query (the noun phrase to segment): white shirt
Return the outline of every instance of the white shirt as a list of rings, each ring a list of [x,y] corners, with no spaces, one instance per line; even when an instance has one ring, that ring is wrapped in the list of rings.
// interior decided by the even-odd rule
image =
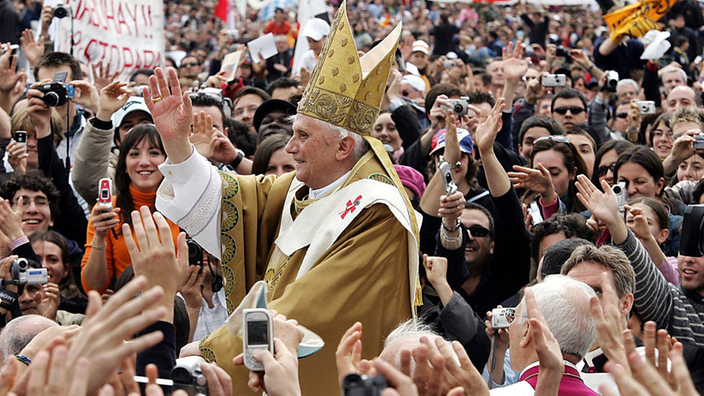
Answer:
[[[316,190],[310,188],[309,194],[309,198],[312,199],[320,198],[324,197],[335,190],[338,187],[343,184],[352,171],[350,170],[345,174],[341,177],[330,184],[326,186]]]
[[[313,50],[309,48],[309,50],[305,52],[301,58],[301,60],[296,69],[292,71],[292,76],[300,76],[301,68],[305,67],[309,71],[307,72],[312,72],[317,62],[317,59]]]
[[[196,327],[194,334],[193,341],[199,341],[209,335],[213,331],[225,324],[229,316],[227,311],[224,288],[217,293],[214,293],[212,297],[213,308],[209,308],[207,301],[203,298],[202,306],[199,315]]]

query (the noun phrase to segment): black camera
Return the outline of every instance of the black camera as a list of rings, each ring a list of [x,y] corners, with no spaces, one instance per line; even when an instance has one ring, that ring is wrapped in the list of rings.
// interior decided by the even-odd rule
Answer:
[[[65,84],[68,73],[66,72],[57,72],[54,76],[54,80],[50,83],[43,84],[36,88],[38,90],[44,94],[43,101],[49,107],[57,107],[65,105],[69,99],[73,99],[75,96],[75,87],[69,84]]]
[[[53,11],[53,15],[55,18],[62,19],[73,14],[70,6],[63,4],[59,4],[54,7]]]
[[[568,63],[572,63],[572,58],[570,53],[569,50],[564,48],[564,46],[560,46],[556,48],[556,56],[565,58],[565,62]]]
[[[42,268],[39,263],[22,258],[18,258],[13,263],[11,269],[11,274],[13,279],[13,283],[19,286],[30,285],[44,284],[48,282],[48,274],[46,268]]]
[[[208,396],[208,384],[207,379],[200,370],[200,365],[206,362],[202,357],[193,356],[182,358],[176,360],[176,364],[171,371],[171,377],[173,381],[172,391],[183,390],[190,396],[203,395]]]
[[[203,250],[201,246],[197,242],[191,238],[187,238],[186,242],[188,249],[188,253],[189,265],[194,265],[203,266]]]
[[[354,374],[349,374],[344,379],[342,383],[343,393],[344,396],[380,396],[384,390],[388,386],[386,378],[381,375],[371,376],[371,377]]]
[[[682,228],[679,249],[679,253],[684,256],[695,257],[700,257],[704,256],[704,205],[687,205],[682,221]]]

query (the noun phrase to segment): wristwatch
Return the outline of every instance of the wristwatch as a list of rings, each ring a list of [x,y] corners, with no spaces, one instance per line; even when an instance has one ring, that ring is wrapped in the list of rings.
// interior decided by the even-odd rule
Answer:
[[[444,219],[441,221],[443,229],[448,232],[453,233],[457,231],[461,226],[461,222],[460,218],[457,218],[457,221],[455,225],[451,228],[446,225]]]
[[[230,163],[230,166],[234,169],[236,169],[238,167],[245,156],[244,152],[242,150],[238,149],[236,149],[237,153],[237,155],[235,159]]]

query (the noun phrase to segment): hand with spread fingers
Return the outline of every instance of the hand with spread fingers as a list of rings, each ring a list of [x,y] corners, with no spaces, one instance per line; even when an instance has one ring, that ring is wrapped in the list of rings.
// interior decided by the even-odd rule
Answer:
[[[341,339],[336,352],[336,361],[339,383],[341,384],[343,379],[350,374],[360,374],[360,366],[362,346],[361,338],[362,336],[362,322],[357,322],[347,330]]]
[[[154,75],[150,77],[149,89],[145,88],[143,93],[146,105],[149,109],[162,140],[168,157],[173,164],[178,164],[189,158],[192,152],[188,138],[192,122],[193,113],[191,101],[187,92],[182,94],[177,74],[174,69],[168,69],[170,88],[162,69],[157,67]]]
[[[106,121],[110,120],[113,114],[123,107],[128,100],[132,93],[127,84],[119,81],[115,81],[107,85],[99,91],[99,110],[96,114],[96,117],[100,120]]]
[[[602,292],[601,300],[597,297],[591,297],[590,302],[590,308],[591,314],[595,322],[597,331],[597,339],[599,346],[611,362],[619,364],[625,369],[629,371],[627,360],[627,352],[623,343],[623,334],[624,329],[623,316],[619,309],[619,299],[613,285],[613,277],[607,272],[603,272],[600,283]]]
[[[502,125],[501,117],[505,104],[505,100],[501,97],[493,107],[491,111],[486,118],[477,126],[474,138],[476,143],[476,145],[482,155],[493,153],[493,145],[497,135]]]
[[[203,111],[199,113],[193,113],[193,130],[189,137],[189,141],[193,144],[198,152],[204,157],[209,159],[213,156],[215,140],[213,136],[214,129],[212,117]]]
[[[11,201],[0,199],[0,231],[9,238],[10,241],[14,241],[26,235],[25,234],[22,229],[22,211],[18,208],[22,208],[27,199],[25,196],[19,196],[14,209],[10,202]]]

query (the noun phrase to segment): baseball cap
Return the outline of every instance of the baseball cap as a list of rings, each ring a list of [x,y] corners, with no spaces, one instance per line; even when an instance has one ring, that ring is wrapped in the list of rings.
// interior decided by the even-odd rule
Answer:
[[[297,114],[297,107],[290,102],[284,100],[278,99],[270,99],[263,102],[257,109],[254,116],[253,121],[253,126],[257,132],[265,116],[273,111],[280,110],[289,115],[293,115]]]
[[[421,40],[416,40],[412,45],[412,52],[422,52],[426,54],[426,55],[430,55],[430,48],[428,44],[425,41]]]
[[[151,114],[142,97],[136,96],[131,96],[127,101],[123,107],[119,109],[112,115],[111,119],[115,128],[119,128],[121,125],[123,120],[127,115],[132,113],[136,111],[142,111],[148,114],[151,119]]]
[[[307,22],[303,30],[302,35],[305,37],[309,37],[316,41],[320,41],[321,39],[329,34],[330,26],[327,22],[319,18],[314,18]]]
[[[426,85],[424,80],[420,77],[413,75],[407,75],[402,78],[401,83],[403,84],[407,84],[414,88],[416,90],[425,93],[426,89]]]
[[[469,132],[465,129],[457,128],[457,134],[460,146],[461,152],[466,153],[472,156],[473,150],[473,144],[471,136]],[[430,155],[434,154],[441,149],[444,149],[446,144],[445,140],[446,136],[446,129],[442,129],[433,136],[431,144],[431,150]]]

